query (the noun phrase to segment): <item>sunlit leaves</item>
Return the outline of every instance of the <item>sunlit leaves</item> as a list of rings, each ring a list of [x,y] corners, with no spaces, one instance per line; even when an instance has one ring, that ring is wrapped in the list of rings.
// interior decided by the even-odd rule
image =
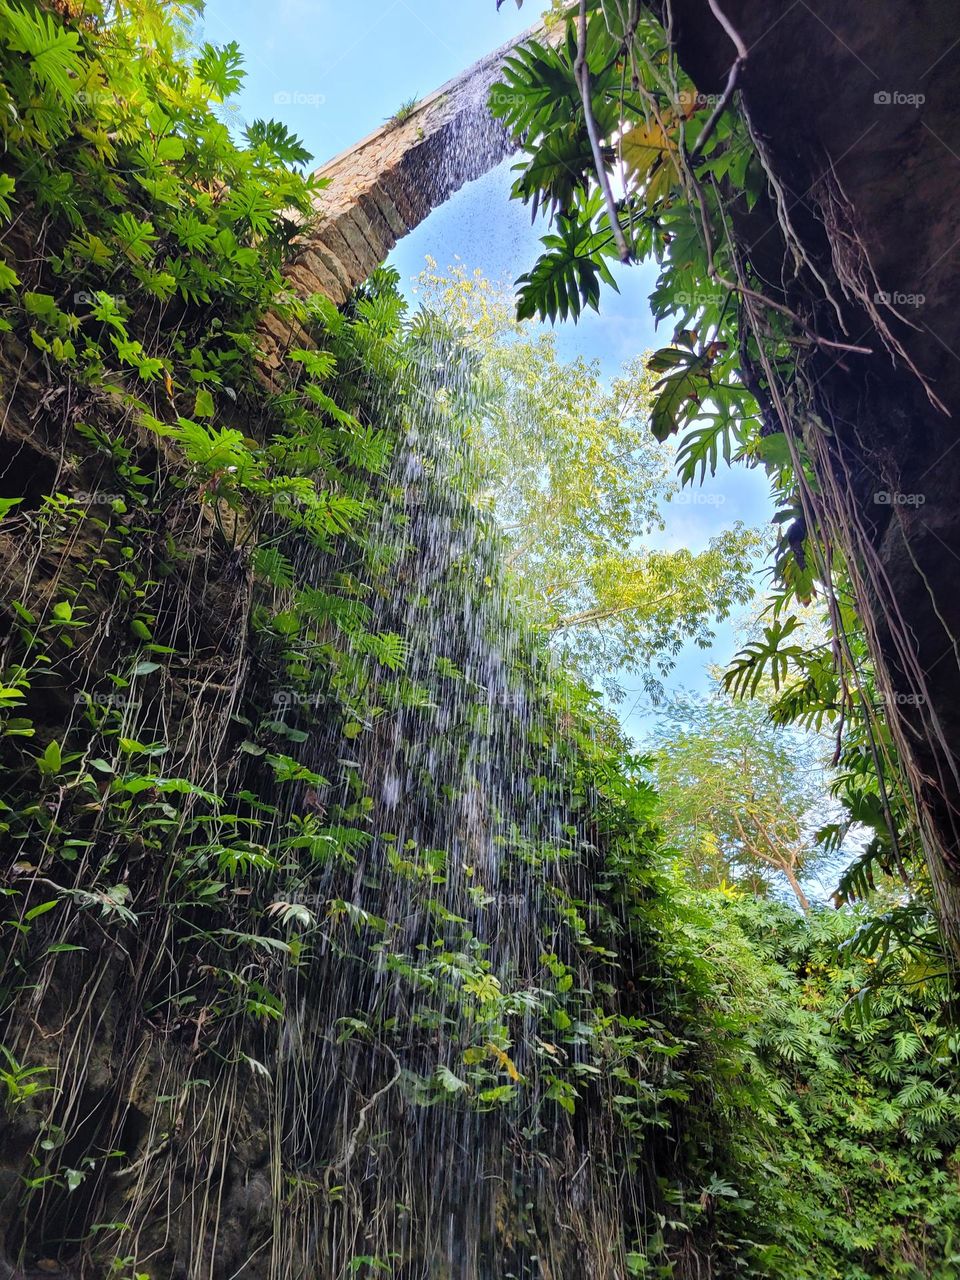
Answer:
[[[74,79],[80,71],[80,40],[78,34],[61,26],[53,16],[40,10],[32,11],[11,4],[5,8],[5,18],[8,25],[5,38],[9,48],[26,56],[32,74],[41,85],[52,90],[65,99],[69,99],[75,90]]]
[[[652,379],[642,358],[632,361],[608,387],[593,364],[559,361],[552,337],[513,320],[510,304],[481,274],[455,270],[445,276],[430,269],[419,279],[429,303],[457,324],[480,357],[483,391],[471,432],[477,460],[472,480],[479,504],[490,509],[506,532],[509,563],[534,620],[554,633],[556,649],[579,669],[609,682],[611,670],[628,665],[652,681],[669,668],[683,640],[706,641],[711,616],[720,617],[749,596],[753,558],[760,546],[758,536],[740,525],[725,532],[700,553],[649,551],[645,540],[663,524],[663,503],[672,495],[671,454],[653,439],[648,426]]]
[[[271,903],[267,910],[267,915],[276,919],[278,923],[287,928],[294,927],[301,929],[311,929],[316,923],[314,915],[307,907],[299,903],[293,903],[280,900]]]
[[[405,665],[407,651],[407,644],[403,637],[394,633],[375,633],[359,631],[353,634],[352,645],[355,651],[368,654],[390,670],[398,671]]]
[[[598,218],[601,205],[599,194],[595,194],[576,206],[571,215],[559,214],[555,223],[556,230],[542,237],[544,252],[531,271],[520,277],[517,315],[520,320],[540,315],[554,321],[567,318],[578,319],[585,305],[598,311],[602,282],[618,289],[606,260],[616,256],[614,242],[609,231]]]
[[[245,73],[242,69],[244,59],[237,42],[231,41],[227,45],[218,47],[208,43],[204,45],[194,65],[195,72],[199,79],[222,100],[237,92],[243,81]]]
[[[568,113],[578,101],[579,95],[572,67],[558,50],[535,40],[530,40],[505,59],[502,80],[491,93],[490,104],[492,113],[517,134],[536,138],[548,132],[555,121],[558,104],[562,104]]]
[[[179,212],[174,216],[172,224],[178,238],[184,249],[191,253],[197,253],[207,249],[216,234],[216,227],[198,216],[192,209]]]
[[[169,426],[145,415],[144,421],[156,434],[170,438],[178,443],[188,461],[208,474],[241,470],[253,465],[253,456],[242,433],[234,428],[215,428],[181,417],[176,426]]]
[[[276,213],[269,195],[259,182],[249,181],[240,184],[231,191],[223,206],[228,215],[242,226],[258,236],[266,235],[271,229]]]
[[[0,219],[7,220],[11,217],[13,212],[10,201],[14,194],[16,185],[15,180],[8,175],[4,174],[0,176]]]
[[[672,113],[665,110],[659,120],[641,121],[625,132],[619,142],[619,151],[629,175],[642,188],[647,212],[652,211],[659,202],[667,197],[680,176],[676,141],[661,123],[672,119]]]
[[[576,40],[573,26],[567,26],[564,40],[550,43],[529,39],[505,60],[501,81],[493,87],[489,100],[492,113],[528,145],[528,155],[515,166],[514,196],[530,204],[534,217],[541,207],[553,214],[569,212],[576,192],[587,192],[592,155],[581,98],[574,71]],[[601,137],[608,138],[617,124],[619,80],[615,64],[616,43],[599,14],[589,21],[588,60],[591,72],[591,104]]]
[[[252,148],[263,148],[275,163],[287,165],[306,165],[312,157],[303,145],[299,137],[289,131],[281,122],[272,120],[266,121],[257,119],[245,129],[245,138]]]
[[[822,855],[816,835],[830,804],[822,742],[795,729],[775,726],[762,702],[734,703],[718,691],[712,697],[676,696],[662,707],[653,735],[658,752],[651,772],[662,795],[664,824],[674,845],[683,851],[696,883],[715,888],[726,882],[756,890],[772,882],[783,893]]]

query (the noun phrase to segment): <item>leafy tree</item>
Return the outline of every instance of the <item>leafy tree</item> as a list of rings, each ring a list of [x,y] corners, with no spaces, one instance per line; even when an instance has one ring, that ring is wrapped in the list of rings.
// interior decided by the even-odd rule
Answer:
[[[817,833],[829,804],[821,739],[804,731],[776,726],[762,701],[736,702],[719,692],[712,697],[678,696],[665,705],[652,735],[656,753],[652,771],[662,798],[664,826],[670,839],[683,853],[696,885],[715,888],[726,882],[743,883],[760,892],[767,892],[773,882],[785,880],[805,913],[811,906],[801,882],[827,856]]]
[[[480,274],[457,265],[443,275],[431,260],[418,281],[426,304],[452,321],[477,355],[483,390],[468,428],[478,503],[493,512],[507,539],[507,560],[536,621],[553,633],[557,650],[584,673],[614,687],[610,672],[638,669],[651,687],[670,670],[681,646],[690,640],[706,648],[712,638],[711,624],[752,596],[752,569],[762,538],[740,522],[712,539],[703,551],[655,549],[648,540],[665,528],[663,507],[678,491],[670,476],[673,451],[653,438],[648,430],[653,380],[641,357],[633,361],[606,387],[597,361],[560,359],[553,336],[513,318],[513,301]]]

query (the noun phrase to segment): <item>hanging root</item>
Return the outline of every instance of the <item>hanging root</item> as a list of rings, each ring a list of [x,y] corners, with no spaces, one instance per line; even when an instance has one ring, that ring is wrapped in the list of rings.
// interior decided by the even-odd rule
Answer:
[[[834,165],[831,160],[829,166],[810,193],[818,206],[831,252],[833,269],[846,298],[856,303],[863,309],[894,362],[900,361],[914,374],[934,408],[949,417],[950,412],[887,323],[886,313],[914,329],[919,328],[885,299],[863,239],[857,230],[854,207],[844,191]]]

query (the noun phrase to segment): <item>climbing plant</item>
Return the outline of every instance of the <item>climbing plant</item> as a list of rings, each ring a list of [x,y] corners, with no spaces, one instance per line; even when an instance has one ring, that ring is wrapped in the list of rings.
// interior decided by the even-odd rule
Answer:
[[[776,719],[828,729],[837,736],[836,760],[846,762],[841,793],[876,835],[848,885],[866,883],[872,864],[894,865],[921,901],[930,902],[930,883],[917,834],[916,797],[922,781],[906,759],[902,734],[893,732],[896,695],[875,674],[876,635],[865,626],[863,604],[875,587],[864,581],[861,553],[852,553],[846,509],[835,485],[825,494],[830,429],[812,415],[804,384],[804,361],[812,351],[834,352],[836,360],[863,351],[772,298],[749,255],[740,251],[731,225],[760,205],[777,213],[777,189],[762,146],[736,102],[743,55],[735,56],[723,94],[702,95],[679,66],[667,32],[647,5],[588,0],[553,14],[560,39],[530,41],[507,60],[502,80],[491,93],[491,108],[524,147],[512,193],[551,223],[537,264],[519,280],[519,313],[557,320],[599,305],[601,286],[615,287],[614,262],[653,258],[661,269],[650,301],[656,318],[674,323],[673,342],[648,360],[657,379],[649,423],[656,439],[677,438],[679,478],[687,486],[715,472],[721,461],[764,467],[770,479],[780,536],[773,557],[774,581],[762,636],[735,658],[725,681],[737,697],[755,693],[761,681],[773,680]],[[814,600],[824,610],[831,639],[807,649],[795,632]],[[787,240],[800,261],[807,261],[786,228]],[[812,422],[811,431],[793,430],[795,421]]]

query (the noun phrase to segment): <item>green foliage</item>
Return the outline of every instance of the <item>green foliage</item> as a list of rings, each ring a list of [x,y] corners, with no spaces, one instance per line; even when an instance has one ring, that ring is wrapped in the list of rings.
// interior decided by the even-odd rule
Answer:
[[[62,1142],[46,1142],[43,1125],[70,1129],[73,1088],[83,1088],[84,1067],[75,1063],[63,1092],[41,1083],[51,1068],[21,1054],[23,1002],[71,998],[136,953],[151,957],[131,989],[130,1019],[155,1018],[192,1048],[182,1090],[197,1084],[193,1063],[228,1089],[223,1063],[262,1063],[256,1030],[285,1017],[287,973],[305,962],[324,919],[338,918],[338,893],[315,909],[303,901],[318,867],[351,867],[366,840],[369,805],[344,759],[339,803],[303,745],[333,725],[332,761],[385,710],[382,701],[412,699],[405,637],[372,621],[364,578],[381,553],[370,536],[384,509],[375,497],[402,426],[378,410],[386,387],[403,406],[402,302],[385,274],[345,321],[324,299],[290,300],[280,271],[294,224],[310,216],[319,184],[289,169],[309,159],[297,139],[275,122],[254,122],[238,146],[214,110],[242,81],[241,57],[235,45],[189,55],[170,7],[145,1],[123,9],[0,5],[0,120],[11,177],[0,186],[4,212],[23,224],[6,243],[22,270],[5,274],[3,379],[30,351],[32,404],[14,413],[17,446],[31,459],[37,418],[70,455],[53,491],[26,515],[22,498],[5,500],[4,632],[0,731],[3,771],[0,829],[15,854],[4,899],[2,984],[6,1094],[35,1117],[26,1223],[39,1222],[57,1186],[73,1192],[90,1170],[66,1168]],[[270,305],[314,344],[265,387],[256,361],[258,323]],[[67,385],[83,407],[53,422],[49,414]],[[345,566],[317,581],[309,569],[329,555]],[[85,1036],[99,1015],[81,1002],[75,1013]],[[334,380],[340,362],[360,375]],[[26,565],[44,560],[39,579]]]
[[[770,198],[763,165],[734,95],[718,104],[699,94],[678,66],[668,32],[644,11],[630,16],[603,0],[587,0],[586,52],[591,75],[591,107],[601,142],[602,166],[623,191],[612,207],[599,203],[593,151],[569,149],[570,131],[584,128],[586,114],[575,75],[577,15],[567,11],[565,37],[554,53],[536,46],[509,61],[501,82],[491,90],[491,108],[512,129],[523,150],[512,195],[551,215],[557,225],[536,265],[519,283],[522,314],[554,315],[558,304],[552,281],[562,280],[566,308],[575,316],[587,298],[577,285],[582,241],[563,240],[565,222],[587,215],[595,238],[588,253],[596,279],[612,251],[615,221],[633,259],[654,258],[661,269],[650,301],[655,318],[675,325],[672,344],[650,357],[649,368],[658,375],[650,419],[657,440],[678,439],[678,472],[683,485],[701,481],[723,461],[764,467],[769,477],[781,533],[773,554],[773,590],[758,633],[734,660],[724,681],[735,697],[755,696],[773,686],[772,713],[777,722],[833,734],[840,772],[834,789],[847,814],[823,833],[836,847],[850,826],[867,827],[871,842],[841,887],[841,897],[862,896],[877,879],[895,874],[926,904],[931,893],[919,839],[912,788],[890,733],[861,622],[851,604],[856,578],[838,550],[838,536],[827,541],[812,524],[811,512],[826,512],[805,442],[830,432],[808,407],[798,364],[811,335],[775,300],[767,305],[770,286],[731,242],[731,222]],[[825,621],[811,643],[801,627],[816,599],[825,600]],[[563,154],[567,169],[560,188],[550,162]],[[787,419],[805,423],[804,430],[784,434]]]
[[[775,590],[759,626],[724,678],[736,697],[762,697],[776,724],[829,734],[834,741],[835,795],[844,808],[810,838],[835,857],[848,832],[867,833],[867,845],[842,878],[837,900],[874,899],[863,915],[815,913],[809,925],[745,898],[725,903],[713,939],[691,934],[718,965],[689,970],[718,1000],[723,1032],[705,1032],[720,1054],[719,1069],[744,1081],[739,1097],[757,1115],[757,1128],[740,1128],[739,1158],[731,1168],[712,1169],[692,1215],[690,1193],[676,1193],[686,1232],[704,1214],[726,1224],[729,1273],[784,1277],[947,1276],[955,1271],[956,1103],[947,1083],[955,1055],[943,1008],[944,952],[933,919],[913,804],[886,721],[845,564],[803,517],[817,483],[799,434],[789,441],[773,408],[774,384],[792,417],[805,414],[797,354],[808,338],[763,300],[769,287],[730,246],[731,213],[765,199],[763,168],[733,96],[719,113],[696,94],[675,61],[667,33],[650,17],[605,2],[586,0],[591,104],[607,173],[622,190],[612,209],[598,199],[594,155],[583,143],[585,112],[574,73],[576,13],[556,53],[537,47],[511,60],[490,102],[524,147],[513,194],[554,220],[539,260],[520,280],[520,314],[556,318],[594,305],[615,241],[613,218],[633,258],[655,257],[661,272],[651,300],[655,317],[675,324],[673,342],[649,361],[658,378],[650,418],[657,440],[678,437],[679,474],[685,485],[714,472],[721,459],[765,466],[778,504],[782,534],[774,554]],[[743,791],[763,757],[770,763],[763,808],[797,822],[793,804],[779,808],[778,777],[789,796],[792,762],[764,752],[777,735],[762,707],[713,716],[694,733],[665,727],[660,743],[668,819],[693,866],[705,871],[704,851],[690,845],[696,799],[714,797],[710,815],[750,807]],[[745,747],[748,721],[758,744],[746,768],[726,768],[723,748],[733,737]],[[920,1111],[929,1089],[936,1100],[927,1117],[940,1128],[925,1146]],[[670,1251],[665,1238],[660,1255],[643,1250],[641,1275]],[[810,617],[817,596],[827,599],[826,620]],[[718,842],[709,872],[723,874],[722,847]],[[722,997],[714,982],[723,971],[732,976]],[[723,1039],[728,1030],[743,1036],[738,1051]],[[917,1068],[925,1080],[897,1078]]]
[[[307,214],[317,189],[286,166],[305,157],[280,127],[254,125],[237,145],[213,108],[238,85],[240,58],[234,46],[189,57],[165,7],[144,3],[118,14],[29,12],[36,67],[8,44],[3,70],[11,204],[45,220],[42,249],[19,250],[3,311],[13,342],[29,350],[38,389],[15,429],[34,448],[33,419],[49,424],[71,459],[54,492],[4,512],[16,553],[4,569],[3,828],[17,856],[4,904],[3,1015],[13,1097],[30,1099],[22,1230],[60,1218],[60,1194],[78,1196],[71,1238],[93,1261],[130,1256],[123,1226],[85,1217],[116,1194],[74,1111],[101,1050],[102,1005],[82,994],[109,982],[124,993],[131,1031],[109,1071],[134,1079],[142,1044],[154,1044],[171,1091],[154,1101],[146,1151],[119,1150],[118,1160],[184,1186],[198,1208],[188,1246],[199,1254],[216,1234],[219,1207],[175,1133],[207,1134],[214,1169],[235,1131],[211,1120],[206,1100],[232,1108],[246,1088],[287,1088],[308,1107],[320,1092],[309,1054],[290,1054],[288,1036],[302,1015],[316,1044],[362,1040],[374,1056],[404,1058],[399,1077],[409,1105],[463,1109],[538,1138],[578,1115],[601,1076],[616,931],[571,889],[566,868],[600,859],[586,833],[594,816],[627,829],[637,858],[653,850],[650,789],[597,749],[595,730],[617,741],[587,692],[557,673],[511,612],[498,567],[479,536],[431,582],[412,574],[416,512],[391,465],[415,422],[408,405],[463,406],[474,396],[475,365],[448,336],[441,362],[428,323],[407,320],[392,276],[382,272],[339,313],[323,299],[290,300],[280,273],[292,229],[289,209]],[[497,857],[477,866],[455,851],[384,831],[378,744],[393,741],[435,826],[485,793],[469,756],[510,747],[523,797],[494,813]],[[494,706],[456,627],[445,627],[440,645],[423,617],[445,618],[451,601],[482,620],[486,645],[517,634],[514,672],[530,718]],[[635,1055],[629,1134],[638,1141],[673,1100],[641,1058],[677,1050],[669,1028],[645,1023]],[[71,1060],[64,1088],[46,1090],[32,1026],[65,1012],[94,1064]],[[506,896],[536,905],[528,964],[487,953]],[[429,475],[437,464],[424,441],[425,498],[457,534],[478,516],[462,489]],[[297,345],[281,368],[256,364],[265,308],[297,327]],[[302,1154],[303,1127],[281,1139],[333,1181],[338,1151]],[[546,806],[565,816],[546,833],[526,820]],[[81,409],[49,422],[67,384]],[[135,1190],[123,1208],[129,1218],[154,1211]],[[336,974],[335,1013],[325,987]],[[373,996],[387,977],[390,1001]]]
[[[950,1277],[957,1267],[955,1225],[960,1203],[960,1101],[955,1088],[958,1040],[943,1015],[943,978],[917,981],[908,951],[896,950],[884,986],[867,1009],[851,1010],[850,993],[866,986],[874,959],[855,959],[848,943],[872,921],[868,912],[817,912],[804,920],[785,909],[746,897],[712,899],[709,935],[717,964],[714,977],[729,976],[714,992],[721,1018],[736,1021],[744,1041],[732,1085],[754,1117],[754,1126],[740,1129],[729,1176],[739,1193],[715,1204],[722,1231],[738,1253],[750,1240],[747,1274],[785,1278]]]
[[[612,255],[610,237],[595,228],[600,205],[600,197],[596,193],[578,204],[574,214],[558,213],[555,224],[556,230],[542,238],[545,251],[529,274],[521,277],[517,315],[521,320],[540,315],[551,320],[577,318],[585,305],[598,312],[602,284],[618,288],[605,259]]]
[[[5,1103],[8,1108],[21,1106],[29,1103],[40,1094],[52,1088],[52,1084],[44,1082],[44,1078],[50,1069],[45,1067],[27,1067],[19,1063],[4,1045],[0,1048],[7,1065],[0,1068],[0,1082],[5,1088]]]
[[[717,889],[723,884],[747,884],[758,894],[767,891],[773,881],[779,891],[790,890],[804,909],[809,906],[801,881],[823,864],[827,850],[817,840],[828,814],[828,781],[823,740],[774,724],[762,702],[735,703],[718,692],[713,697],[677,696],[661,709],[651,743],[657,752],[653,773],[662,802],[664,831],[693,871],[696,884]]]
[[[709,645],[713,623],[750,598],[754,562],[761,536],[738,523],[712,540],[702,552],[654,550],[649,539],[664,528],[664,504],[677,496],[677,486],[668,479],[671,452],[652,441],[646,425],[652,382],[640,359],[629,363],[607,388],[595,363],[559,361],[553,338],[512,320],[512,302],[478,273],[458,267],[442,275],[431,262],[417,282],[426,304],[449,319],[477,356],[483,394],[468,409],[469,483],[482,510],[491,511],[504,534],[506,558],[532,621],[552,634],[554,650],[583,674],[615,692],[615,670],[638,672],[652,690],[669,670],[683,642]]]
[[[191,49],[171,7],[1,3],[0,120],[9,172],[0,199],[19,224],[5,240],[3,375],[19,390],[8,423],[44,478],[52,439],[57,479],[3,508],[3,669],[0,675],[0,828],[13,855],[3,894],[3,1083],[22,1183],[7,1248],[73,1258],[89,1274],[157,1268],[156,1188],[175,1187],[182,1212],[159,1225],[200,1266],[222,1241],[220,1171],[260,1150],[290,1202],[273,1201],[257,1227],[276,1234],[280,1269],[301,1268],[289,1239],[324,1248],[330,1206],[350,1224],[341,1268],[376,1275],[395,1263],[382,1223],[410,1206],[369,1202],[372,1162],[385,1159],[384,1111],[370,1124],[374,1103],[444,1109],[545,1172],[587,1142],[585,1171],[620,1205],[644,1205],[614,1245],[631,1275],[678,1269],[693,1234],[720,1249],[721,1272],[798,1277],[929,1274],[954,1247],[956,1112],[935,947],[918,905],[896,899],[802,922],[770,905],[720,896],[691,901],[681,864],[662,850],[655,792],[608,714],[518,623],[472,491],[454,481],[420,438],[421,494],[392,463],[428,403],[452,453],[468,449],[479,361],[427,319],[407,320],[392,276],[381,272],[339,312],[323,299],[291,300],[280,272],[299,217],[310,216],[318,186],[293,170],[307,155],[281,124],[255,122],[238,145],[216,113],[243,73],[237,47]],[[636,526],[622,460],[602,446],[617,417],[609,405],[591,423],[594,468],[610,465],[609,506],[589,533],[602,547],[607,522]],[[746,566],[661,559],[638,566],[654,585],[689,585],[697,568],[734,595]],[[468,639],[496,653],[526,709],[493,705]],[[582,263],[557,271],[556,312],[588,302],[602,269]],[[548,204],[602,224],[582,185],[543,171]],[[609,128],[617,69],[597,26],[595,115]],[[257,361],[265,309],[298,334],[287,362]],[[400,835],[386,828],[390,773],[401,760],[409,783]],[[571,527],[590,518],[573,500],[578,461],[569,459],[554,493]],[[411,573],[423,513],[448,533],[429,542],[435,575]],[[842,763],[865,816],[876,796],[851,756]],[[502,946],[505,895],[518,900],[516,950]],[[347,1128],[310,1124],[331,1091]],[[609,558],[593,556],[595,598],[610,599]],[[495,832],[480,860],[462,832]],[[662,184],[664,139],[644,181]],[[583,118],[574,116],[567,146],[583,150]],[[570,39],[555,68],[569,91]],[[627,417],[616,447],[640,444]],[[498,793],[496,764],[513,769]]]
[[[398,127],[403,124],[414,115],[419,104],[420,99],[415,96],[403,101],[394,113],[387,119],[386,123],[388,127]]]

